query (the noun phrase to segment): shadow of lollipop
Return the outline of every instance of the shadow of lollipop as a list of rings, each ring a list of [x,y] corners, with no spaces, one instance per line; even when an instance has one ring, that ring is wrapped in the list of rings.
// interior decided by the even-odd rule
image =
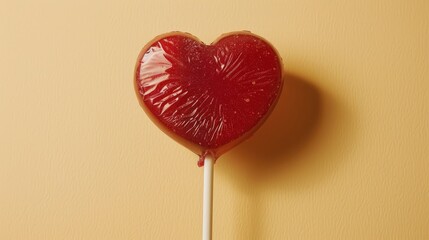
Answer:
[[[297,160],[294,155],[304,150],[311,137],[317,129],[322,110],[322,100],[319,91],[311,84],[307,81],[295,75],[287,74],[284,78],[284,87],[283,92],[272,114],[260,129],[256,132],[254,136],[247,141],[243,143],[230,153],[229,157],[234,158],[231,162],[234,172],[238,171],[255,181],[261,181],[272,176],[288,165],[294,164]]]
[[[294,165],[300,164],[299,153],[306,150],[313,136],[316,132],[319,126],[323,108],[322,109],[323,100],[321,94],[317,88],[306,80],[293,74],[287,73],[284,78],[283,92],[272,114],[254,136],[240,145],[230,153],[226,154],[225,158],[231,158],[223,163],[218,165],[218,172],[223,173],[234,179],[240,190],[244,192],[248,202],[251,209],[244,210],[240,207],[239,215],[242,215],[240,226],[246,226],[247,231],[238,234],[237,238],[250,239],[261,239],[263,212],[264,203],[262,202],[261,189],[270,186],[270,180],[275,178],[278,175],[283,178],[293,171]],[[305,163],[310,166],[313,163]]]

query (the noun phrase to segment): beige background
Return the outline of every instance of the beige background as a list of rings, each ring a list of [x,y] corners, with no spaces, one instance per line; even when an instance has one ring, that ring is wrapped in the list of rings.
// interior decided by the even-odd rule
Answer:
[[[202,169],[196,167],[197,156],[174,142],[160,132],[139,107],[132,85],[134,63],[142,46],[158,34],[174,30],[191,32],[208,43],[224,32],[247,29],[270,40],[283,56],[287,71],[285,90],[274,113],[254,138],[222,157],[216,165],[214,200],[214,239],[429,239],[429,118],[428,1],[372,0],[330,1],[326,0],[184,1],[29,1],[2,1],[0,9],[0,239],[200,239],[201,231]]]

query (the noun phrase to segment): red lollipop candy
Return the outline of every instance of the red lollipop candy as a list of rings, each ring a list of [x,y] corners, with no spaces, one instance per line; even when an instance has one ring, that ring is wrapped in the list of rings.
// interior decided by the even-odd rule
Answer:
[[[265,120],[273,109],[280,95],[283,83],[282,79],[283,69],[280,57],[272,45],[260,37],[248,32],[235,32],[223,35],[216,41],[208,46],[190,34],[177,32],[158,36],[143,48],[136,63],[134,84],[138,99],[142,107],[156,125],[168,135],[200,156],[199,166],[204,165],[203,235],[203,240],[210,240],[212,235],[212,208],[213,166],[215,159],[250,136]]]
[[[197,154],[203,157],[208,154],[216,158],[247,138],[261,125],[271,112],[281,92],[282,86],[282,63],[277,51],[265,40],[249,32],[234,32],[223,35],[216,41],[210,45],[206,45],[190,34],[178,32],[158,36],[143,48],[138,58],[135,70],[135,88],[141,106],[160,129],[171,137]]]

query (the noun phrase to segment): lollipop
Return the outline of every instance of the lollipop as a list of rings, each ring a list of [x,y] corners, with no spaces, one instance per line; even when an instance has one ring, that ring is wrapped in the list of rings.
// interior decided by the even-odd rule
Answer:
[[[203,224],[203,239],[211,239],[212,213],[213,165],[217,158],[250,136],[259,128],[272,111],[281,93],[283,69],[280,56],[270,43],[260,37],[249,32],[242,31],[225,34],[210,45],[206,45],[195,37],[187,33],[176,32],[160,35],[148,43],[141,51],[136,63],[134,85],[140,105],[155,124],[165,133],[181,144],[200,156],[197,164],[204,167]]]

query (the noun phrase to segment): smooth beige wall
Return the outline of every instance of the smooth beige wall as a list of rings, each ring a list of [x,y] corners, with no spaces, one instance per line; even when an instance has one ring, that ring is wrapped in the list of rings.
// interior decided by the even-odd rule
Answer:
[[[196,166],[197,156],[171,140],[159,131],[139,107],[132,85],[134,64],[141,47],[156,35],[173,30],[188,31],[208,43],[224,32],[246,29],[260,35],[271,41],[283,58],[287,72],[284,92],[274,113],[252,139],[222,157],[216,164],[214,198],[214,239],[224,240],[275,239],[429,239],[429,59],[429,2],[425,0],[337,0],[281,0],[142,1],[83,1],[35,1],[15,0],[0,3],[0,239],[86,239],[90,240],[129,239],[200,239],[202,208],[202,170]]]

